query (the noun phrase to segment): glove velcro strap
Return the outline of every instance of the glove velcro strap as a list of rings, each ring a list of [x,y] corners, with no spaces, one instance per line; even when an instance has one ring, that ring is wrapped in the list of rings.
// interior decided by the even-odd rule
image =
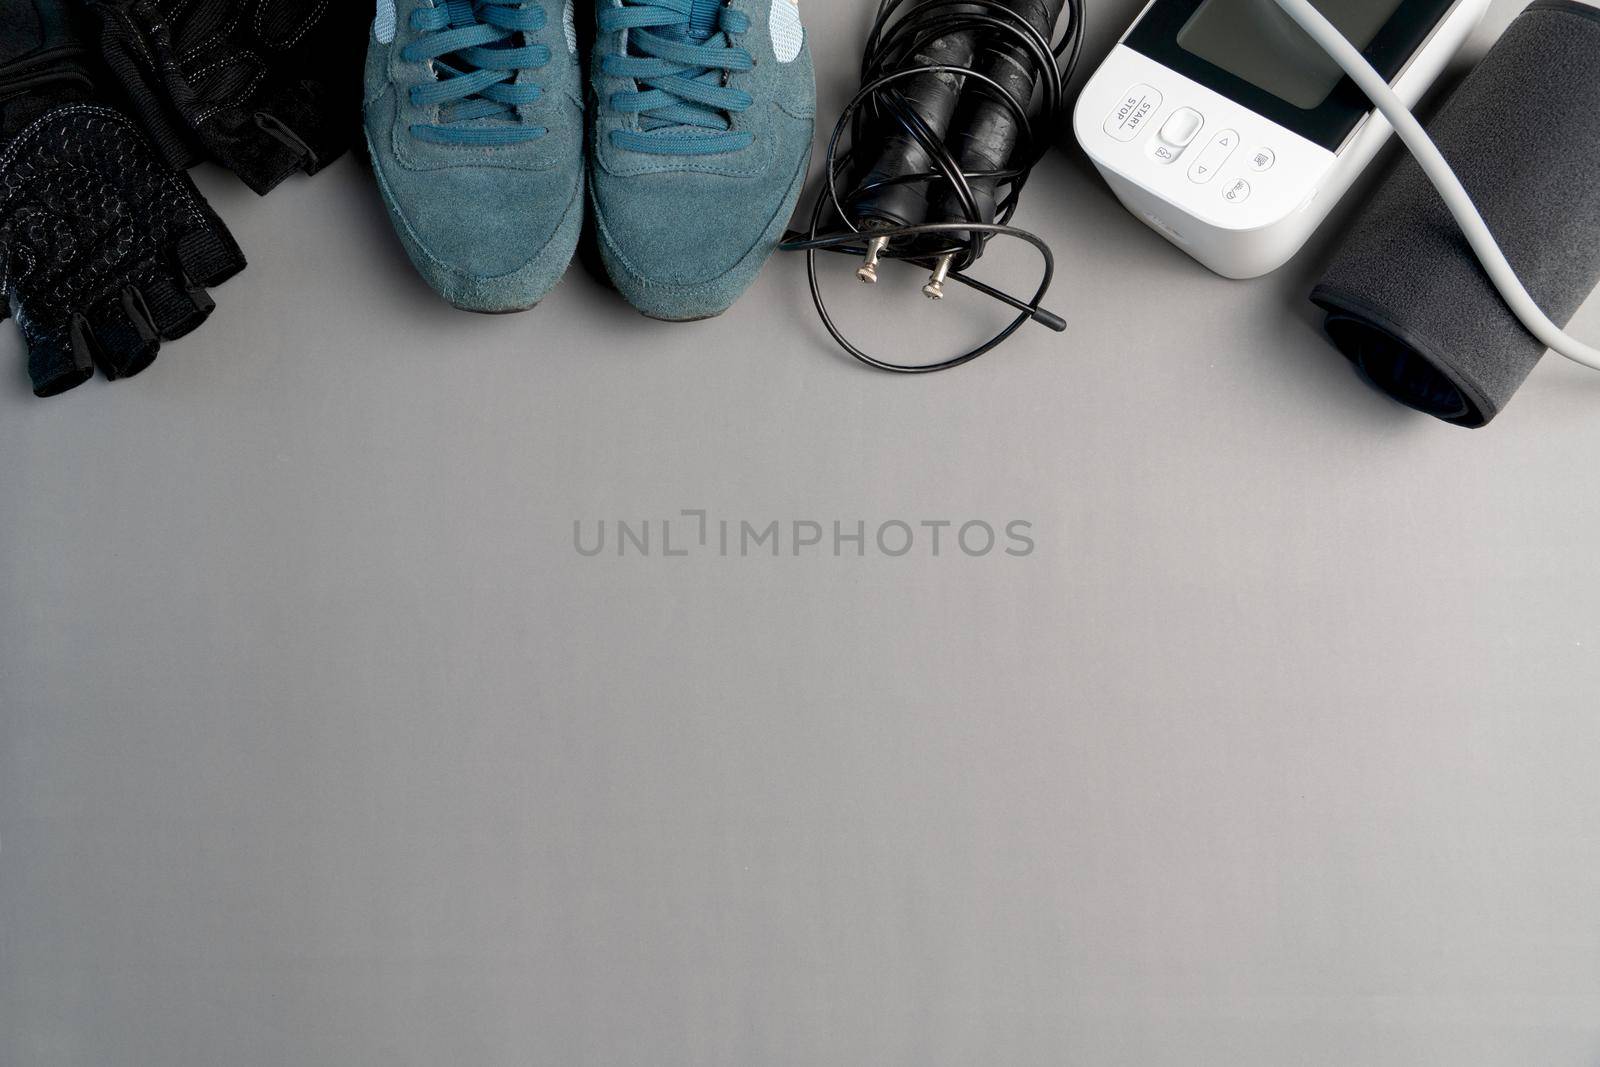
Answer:
[[[122,88],[131,112],[137,117],[148,139],[164,162],[175,170],[187,169],[204,157],[196,138],[149,65],[147,57],[153,54],[153,46],[132,29],[116,9],[96,6],[100,18],[100,36],[101,56],[105,66]]]

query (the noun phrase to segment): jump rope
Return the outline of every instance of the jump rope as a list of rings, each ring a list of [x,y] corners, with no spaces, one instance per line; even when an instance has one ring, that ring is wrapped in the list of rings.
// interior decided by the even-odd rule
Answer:
[[[831,134],[824,163],[825,186],[816,198],[807,232],[790,232],[782,248],[806,253],[810,290],[821,321],[834,340],[857,360],[883,371],[912,374],[942,371],[968,363],[1001,345],[1031,320],[1063,333],[1067,322],[1042,306],[1055,275],[1054,253],[1042,237],[1010,224],[1032,170],[1043,157],[1066,104],[1065,91],[1083,44],[1083,0],[881,0],[865,47],[860,90],[847,105]],[[938,301],[951,281],[1005,304],[1018,314],[988,341],[951,358],[928,364],[902,364],[870,355],[851,340],[831,315],[818,274],[818,251],[858,258],[858,280],[875,285],[883,261],[906,261],[929,272],[924,294]],[[1031,298],[1018,298],[969,274],[998,236],[1033,247],[1042,259],[1041,279]],[[1067,23],[1058,42],[1052,43],[1063,14]]]

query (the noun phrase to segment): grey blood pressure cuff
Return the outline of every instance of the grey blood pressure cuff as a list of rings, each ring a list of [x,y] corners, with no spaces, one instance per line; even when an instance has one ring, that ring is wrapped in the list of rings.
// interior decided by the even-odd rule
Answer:
[[[1553,321],[1564,326],[1600,281],[1600,9],[1574,0],[1538,0],[1514,20],[1497,44],[1449,97],[1427,129],[1458,175],[1532,297]],[[1398,401],[1458,426],[1481,427],[1498,415],[1544,354],[1545,348],[1514,317],[1488,279],[1438,194],[1409,154],[1387,178],[1310,298],[1326,312],[1326,334],[1367,378]]]

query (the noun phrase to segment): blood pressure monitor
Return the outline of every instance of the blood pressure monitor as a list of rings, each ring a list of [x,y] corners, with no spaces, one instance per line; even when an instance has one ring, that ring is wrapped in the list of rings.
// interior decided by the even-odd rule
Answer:
[[[1271,0],[1152,0],[1084,87],[1074,110],[1074,131],[1080,143],[1127,209],[1211,269],[1230,278],[1256,277],[1280,267],[1301,247],[1392,133],[1388,123],[1326,53]],[[1314,0],[1314,4],[1355,44],[1409,106],[1415,103],[1458,50],[1488,7],[1489,0]]]

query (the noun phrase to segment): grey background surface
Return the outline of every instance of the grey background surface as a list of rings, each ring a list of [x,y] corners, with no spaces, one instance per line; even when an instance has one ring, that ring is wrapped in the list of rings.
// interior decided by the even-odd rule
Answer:
[[[0,1065],[1050,1064],[1600,1065],[1600,474],[1600,378],[1547,360],[1500,423],[1474,435],[1405,412],[1365,388],[1319,337],[1305,297],[1349,208],[1288,268],[1254,284],[1213,278],[1134,222],[1072,152],[1044,165],[1020,215],[1059,250],[1065,338],[1035,329],[977,366],[921,381],[862,371],[829,348],[806,301],[800,261],[780,258],[731,315],[675,328],[642,320],[580,268],[533,314],[484,319],[447,311],[410,274],[361,168],[349,161],[260,201],[219,173],[199,179],[252,258],[208,325],[135,380],[38,403],[28,396],[14,331],[0,334]],[[663,519],[695,507],[735,521],[1032,521],[1032,556],[964,556],[580,558],[573,521]],[[867,5],[809,4],[825,117],[852,89]],[[904,279],[880,295],[907,344],[943,344],[971,324],[957,301],[930,309]],[[1095,3],[1087,64],[1101,56],[1136,4]],[[1484,47],[1519,5],[1499,3],[1473,45]],[[1594,300],[1573,329],[1600,337]],[[870,310],[835,263],[838,291]]]

